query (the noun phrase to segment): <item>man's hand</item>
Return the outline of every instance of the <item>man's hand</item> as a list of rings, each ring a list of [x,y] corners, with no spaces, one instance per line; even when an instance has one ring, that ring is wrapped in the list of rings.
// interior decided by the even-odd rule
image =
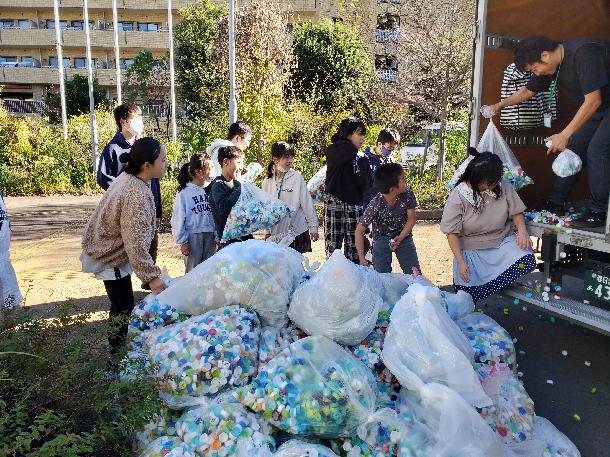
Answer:
[[[310,236],[311,241],[314,242],[318,241],[319,239],[319,234],[317,233],[311,233]]]
[[[563,132],[559,133],[551,136],[545,139],[545,142],[552,142],[551,146],[547,150],[547,156],[553,153],[557,153],[561,152],[566,149],[570,138],[568,135]]]
[[[397,235],[393,240],[390,246],[391,251],[395,251],[406,237],[401,237],[403,236]]]
[[[462,263],[458,263],[458,267],[460,276],[464,282],[469,283],[470,281],[470,274],[468,265],[464,262],[460,262]]]
[[[161,277],[158,277],[149,282],[149,286],[152,292],[156,295],[157,295],[167,288],[167,286],[164,282]]]
[[[180,250],[181,248],[181,253],[185,256],[189,256],[190,254],[190,247],[188,243],[184,243],[186,244],[182,244]]]
[[[359,264],[362,266],[369,267],[371,265],[369,261],[364,258],[360,258],[359,260]]]
[[[531,243],[531,239],[528,233],[526,228],[522,228],[517,231],[517,244],[520,249],[525,251],[531,249],[532,245]]]

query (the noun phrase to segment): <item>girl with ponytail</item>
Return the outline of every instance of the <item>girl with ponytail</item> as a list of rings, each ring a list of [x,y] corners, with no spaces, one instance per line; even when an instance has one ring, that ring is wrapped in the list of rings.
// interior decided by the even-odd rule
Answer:
[[[262,187],[263,191],[283,201],[289,206],[296,210],[290,217],[286,217],[266,234],[266,238],[277,242],[281,241],[285,242],[289,241],[291,247],[301,253],[312,252],[311,241],[318,241],[318,220],[315,209],[314,203],[309,193],[303,176],[297,171],[291,168],[294,162],[295,152],[287,142],[280,141],[273,144],[271,150],[271,160],[267,169],[267,177],[264,181]]]
[[[183,165],[177,178],[179,187],[174,203],[171,221],[172,234],[184,257],[185,267],[187,273],[196,266],[203,262],[214,254],[216,250],[215,235],[215,227],[208,196],[203,186],[209,180],[212,167],[211,159],[206,155],[199,153],[192,156],[189,162]]]

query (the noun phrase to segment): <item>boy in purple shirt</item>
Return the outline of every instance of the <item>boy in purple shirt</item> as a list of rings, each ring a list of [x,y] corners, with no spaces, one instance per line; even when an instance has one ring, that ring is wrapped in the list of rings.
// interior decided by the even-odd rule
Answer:
[[[415,267],[419,273],[420,267],[412,233],[416,220],[415,210],[417,202],[412,190],[407,186],[404,171],[400,164],[384,164],[377,167],[375,174],[375,182],[380,192],[370,202],[359,221],[356,231],[356,247],[360,264],[368,267],[369,263],[365,258],[364,235],[367,227],[372,224],[373,236],[373,245],[372,249],[373,265],[376,271],[383,273],[391,272],[392,252],[395,252],[404,274],[412,274]]]

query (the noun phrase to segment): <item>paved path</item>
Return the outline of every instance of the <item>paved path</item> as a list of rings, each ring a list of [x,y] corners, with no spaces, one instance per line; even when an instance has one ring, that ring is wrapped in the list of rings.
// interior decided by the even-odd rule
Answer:
[[[481,305],[485,311],[509,331],[516,340],[519,367],[527,390],[535,402],[537,414],[548,418],[577,444],[584,457],[610,457],[610,435],[607,430],[610,419],[610,339],[559,320],[553,323],[546,316],[531,309],[526,310],[507,299],[493,297]],[[13,229],[12,259],[25,297],[25,305],[46,317],[53,316],[61,304],[72,303],[75,307],[74,312],[93,312],[92,319],[106,319],[108,306],[103,285],[89,275],[80,272],[80,232],[88,215],[100,197],[58,197],[6,198]],[[451,255],[444,238],[435,223],[418,223],[413,233],[424,272],[435,284],[445,285],[451,282]],[[159,264],[166,266],[171,276],[183,275],[184,269],[181,257],[169,234],[162,234],[160,240]],[[324,260],[323,242],[316,242],[310,260]],[[582,418],[581,423],[573,420],[574,413]],[[134,280],[134,288],[139,291],[139,281]],[[595,386],[598,392],[594,395],[589,392]],[[561,353],[562,349],[569,351],[566,358]],[[509,308],[508,316],[504,315],[503,308]],[[584,361],[589,361],[592,366],[586,367]],[[546,380],[553,380],[552,386]]]

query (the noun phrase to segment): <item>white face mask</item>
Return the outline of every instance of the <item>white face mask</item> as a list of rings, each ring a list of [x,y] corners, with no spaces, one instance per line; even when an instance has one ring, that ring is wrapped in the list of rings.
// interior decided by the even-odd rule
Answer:
[[[142,118],[135,118],[137,119],[133,119],[127,123],[127,129],[131,135],[137,137],[141,135],[144,129],[144,126]]]
[[[286,167],[279,164],[274,165],[276,166],[277,170],[283,173],[285,173],[289,171],[291,169],[288,167]]]

